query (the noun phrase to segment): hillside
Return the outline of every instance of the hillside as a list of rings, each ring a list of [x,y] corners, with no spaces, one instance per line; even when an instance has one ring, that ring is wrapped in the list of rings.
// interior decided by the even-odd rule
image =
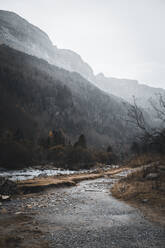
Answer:
[[[18,127],[26,138],[35,140],[47,136],[50,130],[62,128],[73,142],[82,132],[87,137],[87,141],[90,146],[106,148],[110,144],[118,149],[122,147],[123,151],[128,149],[129,141],[133,136],[133,132],[130,132],[130,128],[123,119],[127,112],[127,105],[121,104],[119,100],[105,93],[86,80],[78,74],[69,72],[49,64],[45,61],[37,58],[12,49],[4,45],[0,45],[0,95],[1,103],[0,114],[1,118],[0,125],[1,133],[9,129],[14,131]]]

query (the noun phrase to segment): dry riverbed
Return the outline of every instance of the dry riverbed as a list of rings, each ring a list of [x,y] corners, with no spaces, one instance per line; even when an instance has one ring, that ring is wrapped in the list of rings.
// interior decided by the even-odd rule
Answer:
[[[157,248],[164,248],[165,240],[165,232],[164,228],[145,219],[142,213],[138,210],[112,197],[110,189],[114,183],[119,179],[112,178],[112,174],[120,173],[118,176],[121,176],[121,171],[108,171],[103,176],[103,172],[97,173],[97,178],[87,175],[80,179],[78,175],[73,177],[69,176],[68,180],[77,183],[76,187],[63,187],[59,188],[45,187],[37,193],[22,195],[16,197],[9,201],[2,202],[0,213],[0,247],[5,248],[15,247],[26,248],[31,247],[36,248],[40,247],[65,248],[121,248],[148,248],[152,247]],[[38,183],[44,184],[39,179]],[[49,180],[57,180],[56,177]],[[34,185],[34,182],[29,183]],[[64,180],[62,177],[59,179]],[[81,182],[78,181],[85,180]]]

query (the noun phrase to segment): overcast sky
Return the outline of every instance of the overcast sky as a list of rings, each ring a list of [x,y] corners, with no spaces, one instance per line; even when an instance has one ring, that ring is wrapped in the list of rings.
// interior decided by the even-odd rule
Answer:
[[[55,45],[61,48],[67,48],[79,53],[84,60],[91,65],[95,73],[103,72],[106,76],[110,76],[122,78],[132,78],[153,86],[165,87],[165,0],[0,0],[0,9],[10,10],[19,14],[32,23],[44,30],[49,36]]]

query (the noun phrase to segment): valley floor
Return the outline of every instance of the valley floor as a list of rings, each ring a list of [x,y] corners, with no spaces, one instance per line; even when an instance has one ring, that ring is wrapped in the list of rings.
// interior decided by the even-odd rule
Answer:
[[[106,176],[106,177],[81,182],[76,187],[62,188],[51,188],[39,193],[18,197],[8,202],[3,203],[3,208],[1,208],[0,221],[0,247],[5,248],[23,247],[26,248],[31,247],[36,248],[40,247],[65,248],[149,248],[164,248],[165,242],[165,231],[164,227],[146,220],[140,211],[112,197],[110,190],[113,184],[117,179]]]

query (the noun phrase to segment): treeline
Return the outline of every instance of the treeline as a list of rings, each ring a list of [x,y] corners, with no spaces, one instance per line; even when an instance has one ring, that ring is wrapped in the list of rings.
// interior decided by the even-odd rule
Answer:
[[[88,148],[86,138],[83,134],[79,136],[78,140],[72,144],[68,137],[64,133],[62,129],[49,131],[48,137],[38,139],[38,141],[36,144],[32,141],[25,139],[23,133],[19,128],[15,132],[8,130],[0,132],[0,166],[2,166],[11,169],[19,169],[28,166],[32,166],[41,162],[50,163],[57,167],[61,167],[67,169],[88,169],[99,164],[109,164],[116,163],[117,158],[113,151],[111,146],[107,146],[107,150],[96,150]]]
[[[110,145],[107,148],[107,150],[96,150],[89,148],[88,149],[86,138],[83,134],[80,135],[77,141],[72,144],[71,142],[61,129],[58,131],[54,131],[49,132],[49,135],[46,141],[46,143],[42,143],[43,148],[48,150],[47,151],[47,160],[51,162],[55,161],[56,166],[67,168],[76,169],[81,169],[85,168],[86,169],[96,165],[96,163],[107,164],[111,164],[116,162],[117,158],[112,149]]]

